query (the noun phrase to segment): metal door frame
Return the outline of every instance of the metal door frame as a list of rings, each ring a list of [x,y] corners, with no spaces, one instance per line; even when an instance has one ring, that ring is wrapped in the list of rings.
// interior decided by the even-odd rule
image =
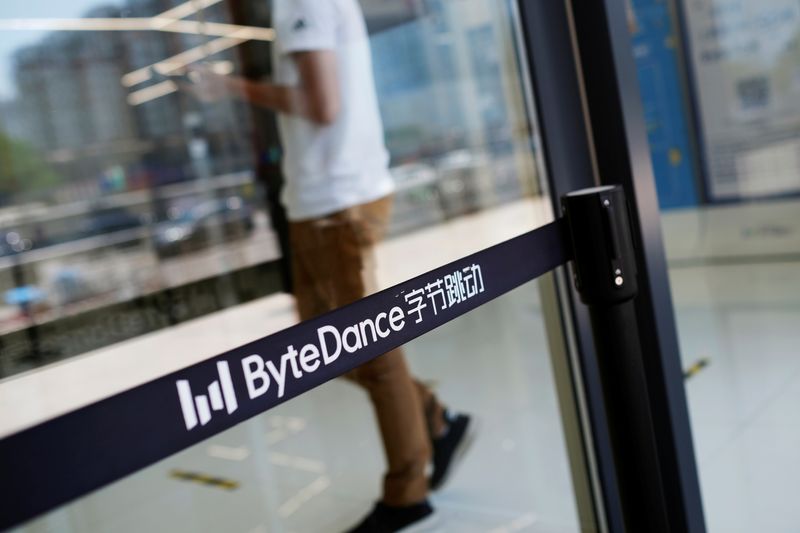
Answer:
[[[651,486],[667,517],[658,529],[664,531],[705,532],[705,524],[682,372],[658,204],[624,0],[513,0],[519,13],[528,70],[546,170],[548,192],[555,212],[560,212],[559,198],[568,192],[598,185],[622,184],[629,198],[633,236],[639,267],[640,293],[636,300],[648,398],[644,399],[655,422],[656,460],[641,473],[654,481]],[[574,358],[580,368],[572,368],[573,375],[581,375],[576,385],[583,400],[574,403],[583,407],[590,437],[584,439],[592,457],[586,462],[594,465],[595,518],[601,529],[625,532],[622,495],[614,464],[588,312],[563,272],[555,278],[562,313],[574,332]]]

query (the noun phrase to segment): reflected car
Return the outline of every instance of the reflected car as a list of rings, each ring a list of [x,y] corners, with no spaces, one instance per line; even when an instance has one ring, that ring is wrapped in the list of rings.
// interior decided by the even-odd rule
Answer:
[[[394,197],[393,215],[388,234],[393,236],[438,223],[443,221],[442,212],[439,206],[438,177],[436,170],[430,165],[423,162],[413,162],[391,168],[391,172],[396,184],[396,189]]]
[[[24,252],[28,251],[36,247],[40,244],[16,230],[0,231],[0,257],[15,255]]]
[[[115,207],[117,208],[97,209],[88,214],[82,226],[80,236],[83,237],[89,237],[111,233],[140,227],[144,224],[141,217],[130,212],[123,208]]]
[[[434,168],[427,164],[419,162],[415,162],[393,167],[390,171],[397,185],[397,191],[402,191],[409,190],[420,187],[430,186],[436,183],[437,178],[437,174]]]
[[[205,201],[186,210],[174,220],[160,224],[155,233],[154,238],[155,247],[160,256],[169,256],[183,252],[196,250],[217,242],[221,239],[226,242],[246,237],[251,234],[254,228],[253,209],[239,197],[234,196],[226,198]]]

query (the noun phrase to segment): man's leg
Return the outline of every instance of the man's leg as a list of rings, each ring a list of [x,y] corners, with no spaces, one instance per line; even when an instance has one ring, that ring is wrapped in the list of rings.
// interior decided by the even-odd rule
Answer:
[[[356,229],[359,233],[359,241],[363,243],[362,254],[362,276],[367,295],[373,293],[380,289],[376,278],[374,254],[374,247],[384,236],[391,213],[392,197],[386,197],[376,201],[361,205],[353,209],[350,214],[357,219]],[[438,437],[443,433],[446,425],[445,416],[445,410],[429,387],[412,376],[424,417],[428,433],[431,439]]]
[[[295,293],[301,318],[306,319],[356,300],[375,290],[372,260],[373,245],[382,234],[388,214],[389,201],[380,201],[319,219],[293,223],[290,232],[292,243]],[[428,428],[433,427],[440,431],[444,423],[441,407],[427,388],[412,379],[402,352],[398,349],[369,361],[346,376],[366,389],[372,400],[384,444],[388,466],[384,484],[384,503],[395,506],[412,504],[424,500],[427,494],[425,468],[431,457]],[[423,415],[430,412],[430,418]]]
[[[446,427],[445,414],[445,409],[433,392],[428,386],[417,379],[414,379],[414,383],[426,423],[427,432],[431,439],[441,436],[444,432]]]
[[[427,498],[428,482],[425,470],[431,458],[430,442],[416,385],[409,372],[405,358],[400,348],[389,352],[353,370],[347,377],[365,389],[373,404],[381,435],[388,466],[383,485],[383,503],[393,506],[405,506],[421,502]]]
[[[472,432],[471,416],[461,413],[447,413],[430,389],[415,379],[414,384],[419,406],[426,424],[426,433],[432,446],[432,471],[428,483],[428,490],[438,490],[446,481],[455,461],[462,455],[472,440],[468,434]],[[381,239],[386,229],[391,207],[391,198],[385,198],[374,202],[364,204],[352,210],[349,214],[361,222],[355,226],[361,233],[360,240],[365,243],[364,249],[363,274],[368,292],[376,291],[378,286],[375,276],[373,257],[373,245]],[[404,428],[398,418],[397,426],[388,428],[384,433],[384,441]],[[386,494],[392,494],[392,479],[387,477]],[[374,399],[382,391],[376,391],[372,396],[377,410],[382,408],[380,403]],[[387,457],[391,450],[387,446]]]

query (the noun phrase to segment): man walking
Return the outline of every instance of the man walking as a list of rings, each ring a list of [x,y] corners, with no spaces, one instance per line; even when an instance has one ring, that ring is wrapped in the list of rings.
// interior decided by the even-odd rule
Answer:
[[[294,291],[301,319],[305,320],[357,300],[377,290],[373,253],[388,224],[394,183],[388,169],[389,156],[385,147],[372,70],[372,60],[364,18],[357,0],[273,0],[273,21],[277,35],[273,49],[274,83],[259,83],[239,78],[215,76],[200,70],[201,83],[234,92],[250,102],[279,112],[279,127],[284,149],[283,168],[287,183],[281,199],[288,210]],[[395,349],[351,371],[346,378],[363,387],[373,402],[388,465],[383,484],[383,498],[352,532],[391,532],[425,523],[435,514],[428,500],[429,489],[437,489],[446,478],[455,455],[466,445],[470,420],[467,415],[449,415],[429,389],[411,376],[402,349]],[[432,464],[432,475],[428,477],[425,470]]]

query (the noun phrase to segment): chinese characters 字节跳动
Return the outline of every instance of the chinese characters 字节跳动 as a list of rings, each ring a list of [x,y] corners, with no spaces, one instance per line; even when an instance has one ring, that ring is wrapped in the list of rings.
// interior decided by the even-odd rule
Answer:
[[[407,313],[418,323],[422,321],[425,314],[431,312],[436,316],[441,311],[451,308],[485,291],[483,276],[480,265],[473,264],[434,280],[421,287],[408,291],[405,295],[405,301],[407,305]]]

